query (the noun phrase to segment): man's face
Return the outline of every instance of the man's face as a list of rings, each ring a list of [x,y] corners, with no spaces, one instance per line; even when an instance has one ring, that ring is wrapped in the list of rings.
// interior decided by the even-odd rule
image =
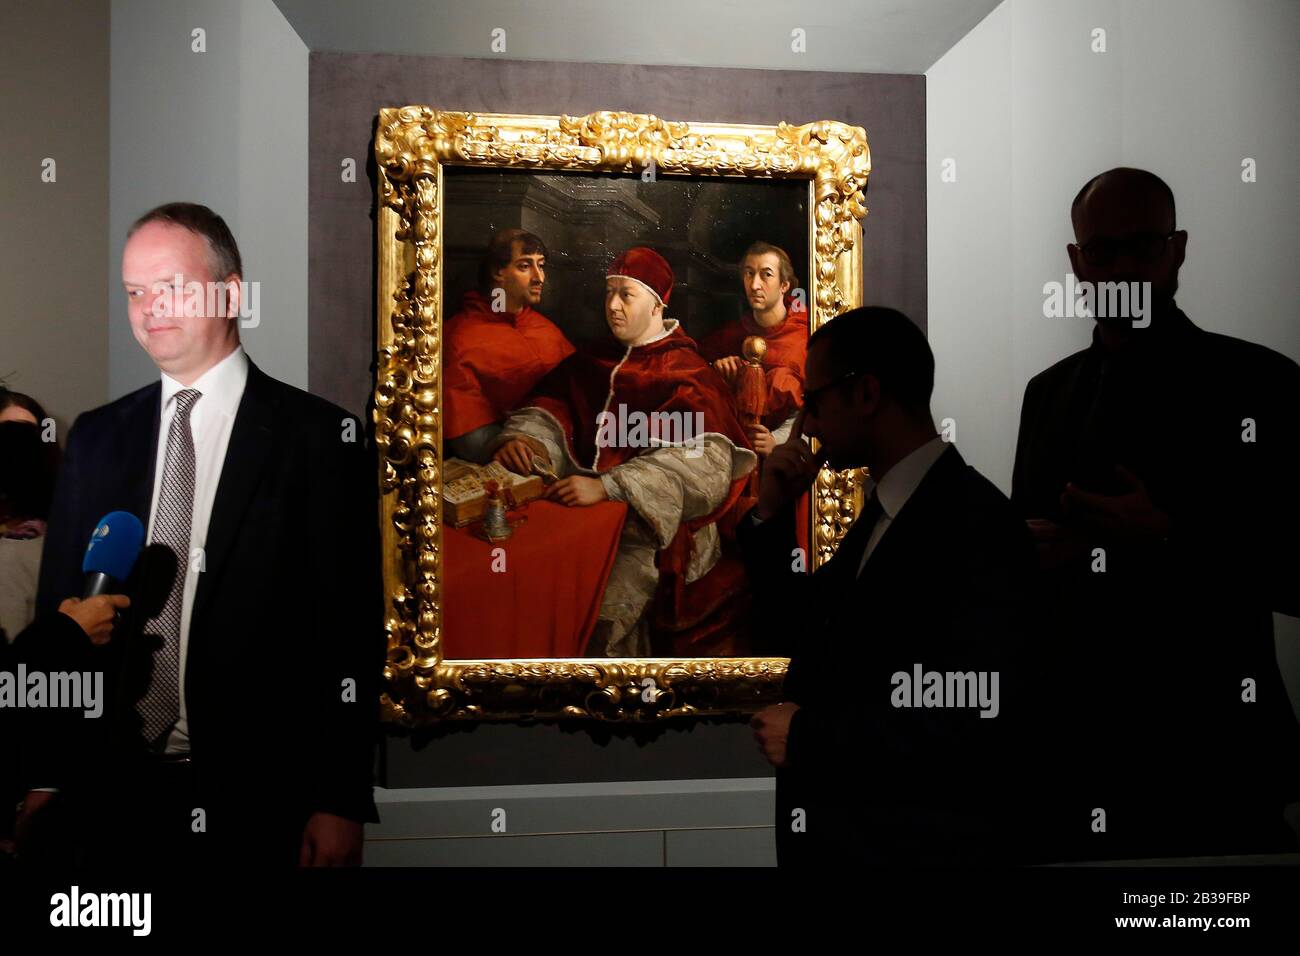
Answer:
[[[662,308],[655,296],[639,283],[631,279],[620,277],[610,277],[606,279],[605,314],[608,325],[615,338],[625,345],[638,344],[650,337],[662,328]]]
[[[781,265],[779,257],[774,253],[765,253],[746,257],[742,265],[742,279],[746,295],[751,308],[756,312],[761,312],[773,307],[789,289],[789,283],[781,281]]]
[[[498,286],[504,290],[508,303],[516,304],[515,311],[526,306],[536,306],[540,303],[545,277],[545,258],[540,252],[524,254],[521,241],[515,240],[512,244],[512,257],[510,263],[503,269],[494,274],[494,280]]]
[[[160,370],[183,381],[192,380],[227,354],[234,331],[233,321],[238,312],[238,292],[226,297],[224,312],[220,296],[208,296],[209,283],[219,280],[212,275],[210,251],[206,238],[171,223],[153,222],[143,226],[128,240],[123,254],[122,271],[123,283],[128,299],[128,315],[135,338]],[[219,277],[237,283],[239,276]],[[182,288],[174,287],[179,275]],[[214,305],[210,315],[207,306]]]
[[[803,434],[818,440],[826,451],[828,464],[836,470],[865,466],[869,457],[869,436],[868,419],[873,408],[858,399],[863,391],[862,376],[845,377],[842,369],[837,371],[829,360],[829,344],[823,339],[810,348],[806,356],[805,394],[809,397],[804,406]]]
[[[1153,305],[1165,307],[1174,298],[1178,284],[1178,271],[1184,259],[1187,232],[1173,232],[1172,213],[1165,198],[1145,184],[1112,181],[1099,184],[1084,197],[1075,226],[1076,243],[1068,245],[1067,249],[1074,273],[1080,280],[1093,283],[1150,282]]]

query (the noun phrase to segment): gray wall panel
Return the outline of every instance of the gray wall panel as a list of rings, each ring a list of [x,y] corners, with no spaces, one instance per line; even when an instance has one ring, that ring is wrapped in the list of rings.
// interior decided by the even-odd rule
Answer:
[[[33,395],[56,421],[60,443],[77,414],[106,402],[108,391],[106,296],[121,283],[109,283],[103,270],[108,255],[109,7],[107,0],[59,0],[42,4],[7,4],[0,34],[0,109],[6,134],[0,142],[0,292],[0,376],[13,390]],[[43,161],[54,159],[55,182],[42,181]]]

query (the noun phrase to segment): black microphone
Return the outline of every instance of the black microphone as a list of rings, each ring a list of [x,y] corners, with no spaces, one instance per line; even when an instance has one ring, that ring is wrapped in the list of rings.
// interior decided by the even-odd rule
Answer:
[[[83,562],[85,577],[82,600],[102,594],[119,593],[121,584],[127,579],[141,551],[144,535],[144,529],[139,519],[129,512],[115,511],[104,516],[95,528],[88,544]]]

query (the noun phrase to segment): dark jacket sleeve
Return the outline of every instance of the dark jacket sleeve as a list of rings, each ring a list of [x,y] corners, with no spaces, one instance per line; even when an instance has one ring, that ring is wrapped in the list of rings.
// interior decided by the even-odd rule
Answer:
[[[1044,512],[1036,500],[1036,491],[1030,484],[1033,427],[1039,413],[1040,393],[1039,378],[1035,377],[1028,382],[1023,395],[1015,456],[1013,467],[1011,499],[1018,513],[1024,518],[1042,518],[1056,512]]]
[[[81,596],[83,586],[82,559],[90,531],[86,510],[87,459],[94,457],[88,449],[93,435],[85,416],[80,416],[70,430],[52,501],[40,571],[36,607],[37,615],[32,625],[14,642],[15,660],[24,662],[29,670],[82,672],[107,671],[117,649],[93,645],[77,623],[57,610],[64,599]],[[40,712],[26,711],[20,723],[20,770],[23,787],[66,787],[75,784],[90,750],[94,749],[99,727],[75,714],[48,710]],[[111,720],[106,702],[103,721]]]
[[[1194,489],[1178,503],[1182,506],[1171,512],[1166,551],[1175,575],[1183,581],[1202,581],[1233,596],[1235,602],[1293,616],[1300,615],[1300,547],[1300,498],[1295,491],[1295,477],[1300,466],[1300,365],[1275,353],[1250,351],[1250,361],[1243,361],[1219,386],[1230,394],[1249,396],[1247,400],[1238,399],[1236,407],[1253,422],[1253,434],[1246,440],[1246,421],[1235,417],[1221,423],[1228,433],[1226,443],[1221,437],[1211,446],[1223,449],[1214,462],[1215,479],[1207,484],[1189,483]]]
[[[373,798],[373,761],[379,732],[378,705],[385,653],[376,473],[360,422],[352,418],[355,441],[342,440],[343,421],[322,422],[311,461],[305,547],[314,592],[307,603],[312,648],[304,688],[314,726],[305,727],[306,793],[309,812],[325,811],[361,822],[378,820]]]
[[[812,587],[812,575],[798,569],[795,550],[798,546],[795,530],[795,509],[791,507],[759,525],[753,524],[754,511],[749,512],[737,525],[736,533],[756,607],[753,623],[755,634],[755,652],[761,656],[793,656],[802,630],[806,625],[805,614]],[[802,567],[808,567],[812,557],[803,554]]]
[[[81,556],[87,544],[89,530],[85,526],[82,484],[87,433],[83,423],[85,419],[79,417],[70,430],[66,449],[56,482],[41,561],[36,608],[37,617],[55,614],[60,603],[68,597],[79,597],[82,592]]]
[[[739,523],[736,536],[742,547],[748,575],[756,597],[762,604],[762,612],[756,616],[755,625],[766,646],[777,647],[792,660],[783,691],[783,699],[802,704],[793,716],[787,738],[788,766],[794,771],[821,767],[826,759],[822,749],[832,746],[833,730],[842,718],[829,706],[807,707],[808,693],[815,686],[816,659],[819,655],[818,636],[808,628],[815,586],[813,573],[795,571],[794,550],[797,546],[794,508],[790,507],[757,526],[752,521],[752,513]]]
[[[23,792],[38,787],[66,787],[72,780],[82,747],[86,746],[86,720],[80,711],[45,708],[14,710],[9,724],[17,742],[17,780]],[[15,640],[10,650],[11,666],[15,671],[20,664],[29,672],[89,671],[94,669],[91,642],[80,626],[69,616],[56,611],[36,618]],[[108,701],[101,701],[103,717],[108,710]]]

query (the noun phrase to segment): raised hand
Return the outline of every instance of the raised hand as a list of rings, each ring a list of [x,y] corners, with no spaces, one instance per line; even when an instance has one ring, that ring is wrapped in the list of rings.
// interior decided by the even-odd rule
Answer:
[[[1067,484],[1060,500],[1065,514],[1108,532],[1135,539],[1164,539],[1169,533],[1169,516],[1155,507],[1143,482],[1132,472],[1121,466],[1115,466],[1114,473],[1126,489],[1117,495],[1102,495],[1083,490],[1071,483]]]
[[[764,464],[757,507],[758,519],[766,520],[791,505],[811,486],[827,457],[824,447],[815,453],[804,440],[802,431],[805,413],[801,408],[792,426],[788,440],[774,448]]]

